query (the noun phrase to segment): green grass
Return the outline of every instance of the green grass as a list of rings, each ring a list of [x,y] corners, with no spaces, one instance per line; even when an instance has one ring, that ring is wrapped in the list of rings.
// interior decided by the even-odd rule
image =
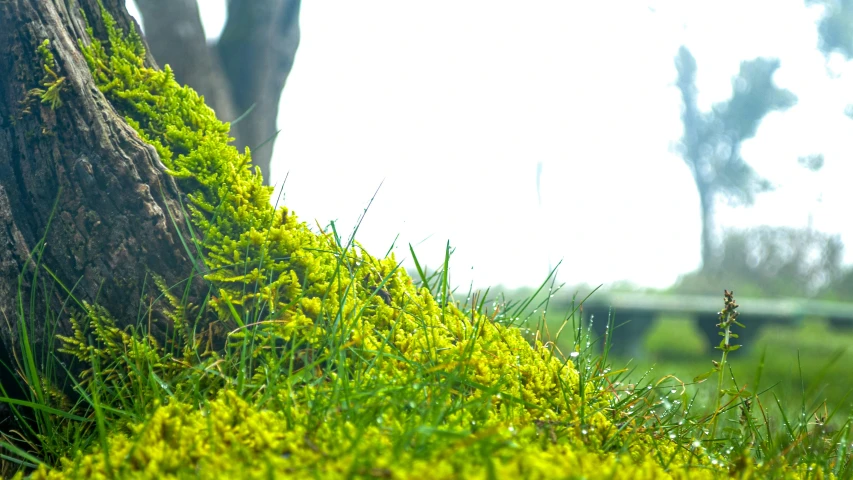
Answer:
[[[706,356],[714,346],[707,344],[701,333],[692,320],[670,316],[662,316],[655,320],[642,342],[645,351],[653,359],[686,360],[700,358],[707,364]]]
[[[740,352],[732,364],[735,375],[749,383],[753,382],[758,368],[762,364],[762,387],[775,385],[774,390],[783,397],[795,408],[799,408],[801,390],[804,384],[808,396],[827,401],[828,405],[837,407],[844,415],[849,412],[852,399],[848,396],[852,385],[840,379],[853,378],[853,331],[834,329],[824,319],[808,318],[799,325],[768,325],[760,329],[757,337],[745,352]],[[692,318],[664,315],[657,318],[640,341],[643,348],[637,357],[614,357],[615,364],[631,364],[641,372],[655,365],[657,371],[665,371],[691,381],[697,374],[710,370],[714,346],[708,344]],[[559,316],[549,314],[548,323],[553,330],[560,324]],[[714,390],[704,381],[698,391]]]
[[[474,464],[506,450],[507,436],[476,429],[477,418],[485,418],[501,388],[474,383],[462,370],[438,371],[434,362],[412,363],[399,353],[387,357],[409,363],[419,381],[408,385],[358,378],[352,360],[373,364],[382,360],[351,346],[346,335],[335,329],[345,305],[328,318],[320,343],[325,345],[324,355],[304,357],[318,352],[299,344],[273,346],[263,325],[249,326],[252,313],[234,311],[243,332],[220,355],[208,356],[200,348],[178,342],[158,350],[144,332],[144,316],[138,319],[139,334],[121,335],[107,315],[68,294],[67,303],[85,310],[77,337],[91,355],[89,375],[82,379],[72,378],[74,396],[62,395],[42,371],[58,372],[60,368],[56,351],[36,359],[33,347],[22,342],[17,370],[24,374],[31,398],[14,402],[19,429],[2,434],[4,474],[42,464],[53,466],[80,451],[101,451],[101,463],[108,477],[120,477],[121,461],[111,457],[111,434],[151,422],[152,408],[166,404],[215,405],[217,391],[227,387],[258,408],[273,408],[296,424],[298,415],[308,415],[308,424],[334,422],[355,427],[341,454],[350,475],[379,477],[393,470],[370,472],[375,456],[354,456],[358,442],[372,435],[378,418],[406,419],[387,448],[411,462],[455,445],[476,444]],[[764,332],[752,350],[764,352],[737,359],[723,372],[722,389],[714,379],[697,383],[692,378],[710,368],[710,349],[701,346],[699,333],[686,321],[665,317],[651,330],[645,344],[653,347],[647,360],[609,358],[609,346],[599,350],[590,334],[578,325],[578,301],[561,323],[549,325],[523,313],[548,311],[550,295],[535,300],[556,287],[547,281],[536,294],[522,301],[488,300],[486,292],[467,291],[458,305],[465,317],[490,316],[491,321],[519,327],[528,339],[570,347],[552,351],[575,363],[579,376],[579,396],[595,399],[604,391],[611,395],[608,409],[619,422],[620,442],[602,445],[603,451],[627,451],[634,441],[647,441],[644,431],[662,432],[665,439],[690,447],[733,469],[745,464],[744,456],[773,470],[787,464],[812,464],[841,478],[850,475],[848,440],[851,419],[839,409],[848,398],[839,384],[838,397],[828,394],[833,378],[849,378],[844,362],[830,363],[804,355],[791,359],[790,351],[825,352],[825,347],[843,346],[850,338],[838,334],[830,341],[826,326],[815,321],[796,328],[778,328]],[[445,264],[433,272],[416,263],[420,280],[440,303],[451,303],[464,295],[447,284],[450,255],[448,248]],[[281,398],[293,398],[295,389],[326,384],[329,397],[304,397],[280,405]],[[581,419],[602,411],[595,401],[584,401],[577,413]],[[466,411],[466,426],[447,424],[448,414]],[[338,247],[344,251],[354,244],[334,234]],[[251,351],[274,349],[275,355],[253,355]],[[457,395],[460,388],[479,393],[473,397]],[[376,285],[374,293],[385,287],[387,277]],[[714,418],[719,418],[719,433],[714,436]],[[538,435],[557,435],[544,428]],[[684,344],[695,346],[694,352],[685,351]],[[671,460],[659,458],[660,465],[668,465]],[[473,350],[460,353],[469,360]],[[23,318],[30,318],[22,303]],[[170,358],[177,366],[165,365]]]
[[[750,389],[774,386],[775,393],[785,400],[786,409],[792,411],[799,408],[804,387],[807,401],[819,403],[825,401],[829,410],[838,408],[837,422],[851,411],[851,384],[843,379],[853,378],[853,332],[831,330],[826,321],[814,319],[797,326],[772,326],[764,328],[746,356],[737,360],[732,367],[737,377],[752,383],[759,365],[763,365],[761,385],[750,385]],[[652,328],[644,342],[648,353],[648,357],[632,360],[642,369],[653,365],[684,378],[692,378],[696,372],[707,370],[708,362],[706,354],[707,348],[686,348],[686,344],[695,347],[702,339],[701,335],[689,319],[663,318]],[[619,359],[626,362],[630,359]]]
[[[90,329],[81,325],[80,340],[104,350],[114,348],[113,355],[92,354],[87,378],[73,381],[74,400],[57,392],[40,371],[58,372],[57,351],[36,359],[32,345],[21,343],[19,372],[23,373],[30,391],[30,399],[13,401],[20,429],[2,434],[4,474],[41,465],[55,465],[79,451],[100,450],[107,477],[120,476],[114,470],[120,462],[110,457],[110,435],[151,421],[152,407],[179,402],[202,406],[215,402],[215,390],[230,386],[245,400],[271,408],[282,392],[297,385],[331,384],[332,398],[300,399],[314,403],[306,414],[318,422],[343,415],[347,425],[360,426],[349,441],[361,440],[382,415],[398,416],[402,404],[409,422],[390,447],[398,457],[426,452],[472,438],[483,459],[505,448],[505,436],[476,435],[476,428],[442,429],[449,411],[468,411],[474,419],[488,410],[498,390],[471,382],[462,372],[436,372],[434,364],[413,365],[420,382],[407,386],[361,381],[341,374],[347,359],[353,358],[351,347],[330,322],[324,339],[329,353],[298,366],[298,359],[306,351],[297,343],[278,349],[277,355],[254,359],[250,352],[269,344],[261,324],[251,328],[219,356],[206,358],[204,353],[179,343],[158,352],[146,335],[121,336],[104,313],[76,299],[67,288],[59,287],[68,293],[67,304],[84,308]],[[666,438],[702,450],[715,460],[736,468],[744,451],[756,462],[808,463],[843,477],[849,474],[847,442],[851,419],[841,416],[831,400],[824,404],[830,379],[847,371],[841,361],[826,369],[824,363],[802,355],[791,364],[790,348],[819,352],[828,346],[843,346],[850,338],[837,334],[830,342],[826,325],[814,321],[797,328],[778,328],[764,332],[753,349],[764,352],[763,358],[753,355],[738,359],[724,375],[725,390],[748,388],[748,397],[730,394],[718,397],[716,381],[694,382],[692,377],[709,369],[709,350],[701,345],[701,336],[687,321],[664,317],[651,331],[645,345],[652,347],[649,358],[640,361],[610,358],[608,344],[602,351],[578,322],[578,302],[559,325],[534,321],[536,314],[523,321],[524,312],[547,311],[550,298],[535,300],[556,287],[547,281],[534,295],[521,301],[487,300],[487,294],[469,291],[459,306],[466,316],[493,312],[493,321],[518,325],[528,337],[571,347],[553,351],[573,361],[579,374],[580,396],[603,390],[615,394],[610,403],[627,443],[603,447],[624,451],[649,428],[666,433]],[[463,295],[448,285],[449,249],[444,266],[432,272],[416,262],[420,280],[437,299],[449,302]],[[716,399],[721,399],[719,436],[710,433]],[[460,398],[453,390],[467,388],[484,394],[480,399]],[[370,465],[350,458],[350,472],[370,473]],[[285,416],[298,414],[299,402],[276,406]],[[593,402],[582,402],[579,418],[597,412]],[[178,360],[179,369],[162,365],[169,358]],[[336,237],[341,250],[353,244]],[[138,319],[137,328],[144,329],[144,316]],[[684,344],[695,346],[694,352],[685,351]],[[24,319],[30,317],[22,302]],[[238,316],[252,319],[249,311]],[[838,403],[846,398],[839,392]]]

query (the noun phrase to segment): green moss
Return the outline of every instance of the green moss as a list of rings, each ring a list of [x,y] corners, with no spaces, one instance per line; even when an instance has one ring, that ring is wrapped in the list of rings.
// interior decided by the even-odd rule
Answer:
[[[121,461],[115,473],[123,478],[340,478],[349,474],[385,478],[529,478],[552,478],[552,472],[570,472],[575,477],[631,479],[687,478],[687,471],[666,473],[655,461],[636,462],[628,456],[602,455],[589,449],[557,443],[542,442],[535,426],[529,426],[516,431],[496,430],[490,434],[508,447],[494,455],[489,465],[471,462],[477,446],[464,442],[450,443],[451,448],[434,451],[429,458],[414,458],[411,452],[396,453],[380,426],[371,427],[357,444],[347,433],[356,431],[356,425],[348,425],[340,431],[321,424],[308,442],[309,430],[303,425],[288,426],[287,418],[281,413],[269,410],[260,411],[234,393],[225,391],[203,411],[181,404],[174,404],[158,408],[145,423],[133,427],[133,435],[112,438],[109,455]],[[43,467],[34,475],[33,479],[103,478],[106,467],[104,456],[96,453],[63,462],[64,472],[52,472]],[[713,478],[712,470],[691,470],[690,478]],[[353,468],[359,457],[370,459],[369,463]]]
[[[54,110],[62,105],[60,94],[63,88],[66,77],[60,76],[56,73],[56,66],[54,57],[49,47],[50,45],[49,39],[45,39],[37,49],[45,75],[41,82],[42,88],[36,88],[29,91],[30,95],[35,95],[41,97],[41,103],[49,105]]]
[[[105,441],[72,454],[53,469],[41,466],[33,479],[106,478],[112,469],[123,478],[332,478],[351,476],[398,478],[553,478],[555,474],[581,478],[715,478],[727,474],[726,468],[714,465],[701,446],[673,442],[665,430],[635,427],[629,413],[616,408],[616,392],[581,376],[576,366],[537,340],[532,344],[514,327],[503,325],[481,311],[464,312],[449,302],[439,302],[426,288],[417,288],[393,258],[375,259],[357,245],[342,244],[334,233],[314,232],[287,209],[270,206],[271,190],[250,167],[250,156],[229,146],[228,123],[221,123],[192,89],[178,85],[167,65],[162,72],[144,67],[142,43],[133,31],[126,38],[104,10],[109,46],[95,40],[81,47],[100,89],[144,140],[152,144],[189,199],[189,211],[210,273],[204,277],[218,289],[210,305],[230,340],[224,350],[206,349],[189,321],[189,312],[171,295],[178,335],[163,347],[137,331],[120,331],[107,313],[91,305],[77,321],[75,335],[64,339],[64,350],[91,364],[89,388],[126,385],[116,391],[163,399],[148,403],[143,418],[117,416]],[[749,460],[742,471],[758,472]]]

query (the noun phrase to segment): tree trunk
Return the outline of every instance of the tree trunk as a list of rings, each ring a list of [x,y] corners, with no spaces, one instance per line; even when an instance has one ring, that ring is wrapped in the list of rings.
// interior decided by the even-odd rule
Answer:
[[[90,43],[85,28],[87,18],[96,38],[106,39],[98,0],[0,0],[0,206],[0,360],[20,373],[20,343],[23,323],[40,359],[54,340],[54,334],[69,334],[69,314],[83,301],[100,304],[111,313],[119,327],[135,324],[140,316],[162,340],[170,329],[162,301],[150,307],[149,301],[159,295],[149,273],[161,275],[168,285],[183,284],[193,271],[191,255],[199,258],[190,241],[182,242],[191,238],[180,204],[185,200],[152,146],[145,144],[98,90],[77,42]],[[59,94],[60,104],[42,103],[34,88],[45,89],[46,74],[37,48],[48,38],[57,77],[63,79]],[[121,29],[139,28],[125,10],[123,0],[100,0]],[[196,275],[192,281],[191,297],[197,301],[207,290],[205,283]],[[0,381],[8,388],[11,379],[9,370],[0,365]],[[72,292],[73,301],[59,283]]]
[[[219,41],[214,45],[208,45],[195,0],[137,0],[151,52],[161,65],[168,65],[174,70],[176,81],[190,86],[200,93],[222,121],[232,121],[246,114],[232,129],[237,149],[242,152],[247,145],[252,151],[252,163],[260,168],[265,184],[269,185],[273,142],[278,133],[276,126],[280,96],[293,65],[300,38],[299,16],[301,0],[229,0],[227,21]]]
[[[697,182],[697,185],[700,197],[700,202],[702,225],[701,250],[702,254],[702,269],[707,271],[715,266],[716,256],[713,241],[714,221],[713,214],[714,212],[713,197],[708,186],[704,186]]]

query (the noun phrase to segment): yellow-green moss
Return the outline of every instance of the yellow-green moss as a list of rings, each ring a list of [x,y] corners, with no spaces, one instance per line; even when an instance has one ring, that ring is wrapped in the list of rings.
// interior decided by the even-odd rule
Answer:
[[[119,478],[140,479],[205,478],[254,479],[283,478],[340,478],[348,476],[405,479],[569,478],[644,479],[710,479],[730,476],[695,457],[691,463],[685,454],[667,470],[649,456],[637,458],[630,454],[601,453],[585,446],[549,441],[534,424],[516,429],[492,428],[487,433],[505,446],[484,462],[473,462],[478,455],[476,442],[463,439],[448,443],[446,448],[433,451],[429,458],[414,458],[411,452],[396,453],[381,426],[374,426],[355,442],[351,436],[357,427],[344,423],[339,429],[319,424],[313,431],[306,425],[290,425],[284,413],[266,409],[260,410],[227,389],[202,409],[179,403],[156,408],[145,422],[133,426],[130,435],[116,435],[111,438],[108,453],[113,474]],[[52,470],[42,466],[32,476],[32,480],[89,479],[108,479],[107,457],[98,448],[91,452],[62,460],[62,470]],[[777,471],[775,478],[827,478],[815,466],[802,465],[793,470]],[[749,462],[733,476],[737,478],[764,478],[761,469]],[[673,446],[660,452],[667,457],[677,447]]]
[[[50,44],[49,39],[45,39],[37,49],[45,75],[41,82],[43,88],[38,88],[32,89],[29,93],[40,97],[43,104],[49,104],[53,110],[62,105],[60,94],[63,88],[66,77],[60,76],[56,73],[56,66],[54,57],[50,49]]]
[[[349,475],[388,478],[715,478],[727,475],[726,467],[714,465],[701,447],[676,443],[661,431],[616,428],[616,420],[625,416],[611,408],[613,396],[609,391],[582,391],[577,368],[537,341],[531,346],[518,330],[495,322],[483,313],[466,314],[415,285],[393,258],[375,259],[357,246],[341,245],[331,233],[314,233],[285,208],[274,209],[269,203],[272,191],[250,167],[249,152],[241,153],[228,144],[229,124],[220,122],[193,90],[178,85],[167,65],[162,72],[145,67],[143,45],[134,31],[125,38],[104,10],[104,20],[109,36],[109,51],[97,40],[81,47],[100,89],[143,139],[155,147],[169,173],[175,176],[190,200],[189,208],[209,273],[206,277],[220,292],[211,302],[220,321],[232,330],[231,339],[260,326],[264,339],[248,354],[260,360],[253,381],[262,386],[245,399],[226,381],[201,405],[175,393],[165,405],[153,405],[145,420],[114,429],[109,435],[106,452],[97,447],[63,460],[54,471],[42,465],[33,479],[107,478],[111,470],[122,478],[336,478]],[[97,355],[104,366],[122,361],[157,370],[166,381],[182,361],[166,358],[161,346],[117,329],[105,313],[90,306],[88,319],[102,345],[95,349],[81,330],[65,340],[65,349],[85,361]],[[263,367],[273,365],[283,343],[300,356],[299,375],[286,378]],[[184,352],[198,353],[198,340],[189,333]],[[741,471],[746,479],[762,470],[748,461]],[[215,370],[215,360],[198,371]],[[373,412],[368,425],[362,412]],[[796,479],[805,471],[788,471]],[[100,373],[121,374],[115,369]]]
[[[269,410],[259,411],[231,391],[226,391],[202,410],[179,404],[159,407],[144,424],[134,426],[132,435],[113,437],[109,452],[117,477],[126,478],[340,478],[350,473],[383,478],[432,479],[467,478],[553,478],[563,475],[581,478],[646,479],[675,478],[714,478],[712,470],[701,468],[667,472],[654,461],[637,462],[627,455],[600,454],[585,448],[542,441],[535,427],[531,425],[514,432],[506,429],[489,432],[509,446],[496,454],[489,465],[469,461],[476,446],[462,442],[450,443],[447,449],[435,452],[433,457],[414,459],[408,451],[397,455],[379,427],[372,427],[357,446],[344,432],[321,425],[309,438],[305,425],[288,426],[283,414]],[[64,460],[62,473],[42,468],[34,475],[33,479],[105,479],[106,461],[101,452],[96,451],[73,460]],[[356,457],[370,458],[370,465],[350,470]],[[355,430],[353,425],[345,425],[342,430]]]

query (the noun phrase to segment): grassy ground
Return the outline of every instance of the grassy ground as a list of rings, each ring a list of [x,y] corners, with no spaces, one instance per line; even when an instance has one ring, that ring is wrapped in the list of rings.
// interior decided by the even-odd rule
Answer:
[[[804,396],[808,403],[826,403],[827,412],[838,411],[833,421],[839,421],[850,412],[851,391],[852,385],[843,379],[853,378],[853,332],[833,331],[824,321],[812,320],[795,327],[781,326],[763,328],[755,344],[746,352],[732,361],[734,376],[749,389],[760,391],[773,386],[769,393],[775,393],[789,412],[799,410]],[[710,346],[704,345],[700,334],[688,320],[674,318],[662,318],[656,324],[644,341],[648,356],[634,361],[640,370],[654,364],[660,369],[691,379],[699,372],[706,370],[710,359],[717,356],[710,352]]]
[[[775,403],[774,394],[787,416],[801,414],[804,402],[808,411],[821,410],[820,416],[830,417],[828,423],[835,426],[845,422],[851,410],[853,383],[844,380],[853,377],[853,332],[835,331],[823,320],[808,320],[797,326],[773,326],[763,328],[754,344],[732,356],[729,375],[733,376],[738,386],[754,392],[765,392],[758,398],[764,402]],[[688,396],[696,395],[698,406],[706,408],[710,405],[716,385],[709,380],[695,383],[694,378],[712,368],[712,360],[719,361],[719,351],[708,345],[692,319],[665,316],[656,320],[642,341],[643,348],[637,357],[613,356],[612,360],[614,367],[629,368],[628,382],[669,374],[684,382]],[[559,322],[553,318],[549,320],[552,331],[558,327]],[[777,408],[769,414],[774,418],[781,418]],[[562,348],[568,348],[564,341]]]
[[[60,318],[38,318],[34,305],[49,294],[34,287],[31,302],[19,286],[16,317],[20,343],[13,364],[0,366],[18,374],[24,398],[12,398],[0,384],[0,401],[12,406],[15,427],[0,432],[0,474],[39,479],[140,478],[600,478],[604,479],[851,478],[851,419],[818,408],[826,397],[823,377],[842,384],[844,371],[822,371],[808,357],[796,364],[801,374],[800,400],[782,391],[761,391],[778,376],[788,385],[796,378],[780,357],[796,348],[825,352],[816,329],[768,338],[764,357],[727,356],[736,347],[727,341],[722,351],[688,352],[675,324],[659,326],[649,339],[652,353],[630,369],[581,328],[522,319],[543,307],[532,300],[517,302],[491,301],[486,293],[452,294],[448,281],[450,245],[443,266],[429,274],[415,259],[417,278],[407,276],[394,257],[374,258],[333,227],[317,233],[285,209],[271,209],[268,190],[248,168],[248,157],[228,146],[227,129],[193,92],[176,84],[171,75],[143,67],[144,50],[137,36],[124,36],[105,14],[110,53],[95,41],[83,51],[104,94],[158,152],[172,174],[191,181],[193,222],[200,233],[202,247],[211,293],[196,305],[188,305],[184,286],[156,282],[174,331],[168,340],[150,337],[144,311],[135,319],[115,319],[101,307],[81,301],[39,262],[46,242],[35,245],[32,285],[66,293],[75,329],[69,337],[46,337],[47,352],[38,353],[29,334],[39,322],[56,325]],[[728,340],[738,318],[733,298],[721,299],[720,330]],[[759,382],[743,380],[757,369]],[[69,356],[78,362],[66,371]],[[691,380],[704,372],[704,383]]]
[[[846,357],[818,358],[828,348],[843,346],[850,338],[830,334],[820,322],[762,333],[751,354],[732,356],[729,362],[703,344],[699,333],[684,319],[660,319],[645,340],[648,354],[635,360],[609,357],[609,346],[599,348],[589,332],[563,325],[558,348],[545,337],[560,330],[559,325],[525,324],[519,330],[525,338],[578,382],[560,384],[570,394],[568,417],[559,421],[544,420],[534,415],[541,408],[526,400],[523,390],[507,390],[511,378],[499,375],[495,384],[479,375],[501,365],[491,361],[471,370],[474,359],[506,354],[503,345],[510,340],[518,366],[538,361],[514,333],[522,312],[536,310],[532,303],[477,302],[477,294],[459,303],[459,316],[416,317],[410,327],[412,335],[432,321],[463,323],[459,339],[472,346],[443,359],[414,358],[385,332],[372,347],[336,333],[332,323],[320,330],[317,350],[306,345],[274,345],[267,335],[279,332],[274,325],[255,324],[220,355],[212,356],[187,343],[182,350],[154,348],[145,335],[118,336],[109,319],[92,309],[88,312],[89,335],[77,335],[83,352],[106,352],[93,358],[87,380],[74,385],[76,404],[51,395],[47,382],[36,373],[26,377],[30,385],[37,386],[28,400],[18,403],[20,431],[0,432],[0,465],[9,473],[38,467],[36,478],[86,478],[93,473],[120,479],[126,474],[155,479],[164,472],[178,472],[179,479],[204,466],[207,472],[243,475],[250,463],[263,475],[284,471],[283,478],[307,475],[327,478],[418,478],[440,465],[442,478],[500,478],[522,470],[521,477],[543,475],[549,468],[572,469],[595,465],[584,478],[629,478],[649,470],[637,470],[624,455],[649,456],[656,469],[644,478],[814,478],[810,472],[850,476],[849,420],[843,382]],[[184,451],[201,442],[230,453],[193,463]],[[436,299],[448,294],[443,270],[419,278]],[[134,463],[115,459],[142,457],[141,465],[159,462],[155,476],[139,475]],[[382,361],[395,366],[382,376],[371,374]],[[316,356],[309,368],[297,360],[303,353]],[[491,323],[494,327],[464,325],[465,318]],[[721,360],[721,369],[710,372],[711,359]],[[394,349],[376,356],[381,342]],[[710,373],[702,382],[693,379],[704,371]],[[495,330],[489,344],[483,332]],[[55,477],[50,469],[65,466]],[[722,318],[737,319],[733,310]]]

